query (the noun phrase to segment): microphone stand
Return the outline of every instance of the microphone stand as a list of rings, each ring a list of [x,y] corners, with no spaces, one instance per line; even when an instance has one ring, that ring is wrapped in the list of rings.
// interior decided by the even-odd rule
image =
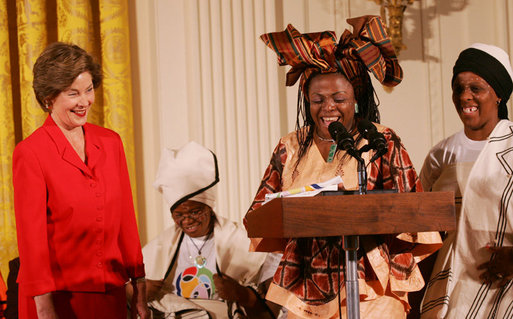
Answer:
[[[357,252],[359,248],[359,236],[356,235],[343,236],[343,248],[345,252],[345,271],[344,275],[345,279],[346,301],[346,315],[348,319],[360,319],[359,290],[358,276],[357,269],[358,261]],[[362,195],[367,194],[367,175],[365,167],[365,162],[361,156],[361,149],[356,158],[358,162],[358,172],[359,194]]]
[[[343,236],[343,249],[345,252],[345,263],[344,276],[346,295],[346,313],[347,319],[360,319],[360,311],[359,288],[357,267],[358,263],[359,235]],[[365,165],[365,160],[361,157],[362,153],[371,150],[371,144],[363,145],[358,151],[354,147],[354,140],[341,123],[337,122],[332,122],[328,128],[330,134],[337,144],[337,148],[346,150],[348,154],[355,158],[358,163],[357,171],[358,175],[359,195],[367,194],[367,175]],[[371,122],[367,121],[362,123],[362,128],[358,127],[358,131],[365,130],[366,134],[370,131],[376,130],[376,128]],[[340,300],[340,287],[339,289],[339,302]],[[376,139],[377,132],[373,135]],[[362,133],[367,140],[369,138]],[[340,308],[339,315],[341,316]]]

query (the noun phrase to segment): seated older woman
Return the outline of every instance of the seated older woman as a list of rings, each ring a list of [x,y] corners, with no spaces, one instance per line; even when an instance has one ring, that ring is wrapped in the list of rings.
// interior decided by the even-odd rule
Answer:
[[[194,142],[190,142],[177,151],[165,149],[161,159],[155,185],[163,194],[169,206],[175,225],[167,229],[143,248],[143,253],[147,275],[147,287],[148,299],[156,317],[182,313],[197,312],[197,318],[210,318],[227,318],[242,312],[250,318],[270,318],[274,316],[259,293],[265,293],[266,289],[265,281],[273,275],[279,259],[270,254],[249,252],[250,242],[243,227],[214,213],[216,194],[214,187],[219,180],[216,156],[211,151]]]
[[[409,157],[398,136],[391,129],[379,124],[379,116],[369,71],[384,85],[395,86],[402,80],[402,72],[380,17],[367,16],[348,20],[354,28],[354,32],[345,31],[338,42],[332,31],[302,34],[290,25],[282,32],[264,34],[261,39],[278,54],[280,64],[293,66],[287,75],[287,85],[293,85],[300,77],[297,130],[281,138],[274,152],[250,211],[261,206],[266,194],[299,188],[304,186],[329,180],[339,175],[343,180],[342,187],[348,190],[357,190],[359,185],[356,160],[343,150],[332,151],[338,148],[328,129],[332,122],[340,122],[354,139],[359,150],[368,143],[357,130],[357,125],[365,120],[376,122],[377,130],[383,134],[387,152],[381,157],[373,152],[361,154],[367,164],[374,159],[367,167],[367,189],[394,189],[400,192],[413,192],[421,190],[421,186]],[[341,294],[341,304],[337,299],[337,294],[346,286],[338,284],[338,275],[343,282],[344,275],[337,261],[342,237],[289,239],[284,241],[264,239],[254,239],[253,248],[258,251],[284,250],[284,254],[268,292],[266,298],[288,309],[288,318],[338,318],[340,312],[345,316],[345,294]],[[441,241],[438,233],[419,233],[361,237],[361,248],[358,254],[358,272],[361,318],[405,318],[410,308],[408,301],[408,292],[419,290],[425,285],[416,263],[440,247]]]

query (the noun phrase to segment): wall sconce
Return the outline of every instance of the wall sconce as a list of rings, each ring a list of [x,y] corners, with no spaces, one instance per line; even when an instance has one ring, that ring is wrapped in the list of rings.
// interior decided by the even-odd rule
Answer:
[[[381,5],[381,17],[385,22],[388,27],[388,32],[391,38],[392,45],[394,46],[396,54],[399,55],[401,50],[406,48],[402,41],[402,28],[404,12],[406,10],[407,6],[413,4],[414,0],[375,0],[377,4]]]

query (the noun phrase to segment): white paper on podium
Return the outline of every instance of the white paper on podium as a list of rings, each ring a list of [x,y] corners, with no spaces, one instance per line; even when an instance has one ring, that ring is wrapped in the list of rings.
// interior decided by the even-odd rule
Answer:
[[[309,197],[314,196],[318,194],[323,191],[338,191],[338,184],[342,183],[343,181],[339,175],[329,180],[321,183],[312,184],[307,186],[286,191],[279,192],[265,195],[265,199],[264,204],[275,198],[290,197]]]

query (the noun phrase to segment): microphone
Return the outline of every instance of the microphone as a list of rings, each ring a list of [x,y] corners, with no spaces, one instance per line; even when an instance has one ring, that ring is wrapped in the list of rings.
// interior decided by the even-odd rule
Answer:
[[[360,133],[364,138],[368,140],[370,148],[375,150],[376,152],[370,160],[371,163],[383,155],[387,153],[388,149],[387,148],[387,143],[385,138],[383,134],[377,131],[376,126],[370,121],[365,119],[361,119],[358,123],[357,128]]]
[[[329,124],[328,129],[330,135],[335,141],[337,145],[337,148],[344,150],[349,154],[354,157],[358,159],[360,157],[356,151],[354,147],[354,140],[350,133],[345,128],[342,123],[337,121]]]

